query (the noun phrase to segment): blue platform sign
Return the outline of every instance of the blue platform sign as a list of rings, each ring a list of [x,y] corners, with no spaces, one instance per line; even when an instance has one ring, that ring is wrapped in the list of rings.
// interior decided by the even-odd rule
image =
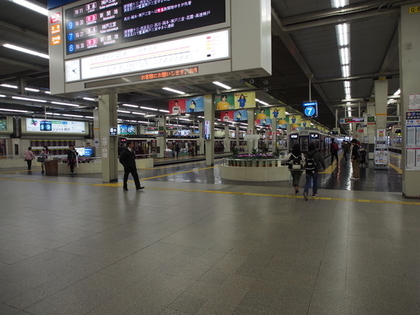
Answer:
[[[318,117],[318,106],[317,101],[308,101],[303,103],[303,111],[305,116],[308,117],[313,118]]]
[[[51,9],[63,6],[70,3],[78,1],[79,0],[48,0],[47,8],[50,10]]]

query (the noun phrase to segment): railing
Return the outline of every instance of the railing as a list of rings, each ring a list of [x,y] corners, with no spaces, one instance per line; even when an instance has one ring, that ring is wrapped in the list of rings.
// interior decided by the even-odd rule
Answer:
[[[224,158],[223,161],[223,165],[227,166],[236,167],[279,167],[281,164],[279,160],[274,158],[270,159],[269,158],[265,159],[260,159],[254,158],[244,159],[228,158]]]

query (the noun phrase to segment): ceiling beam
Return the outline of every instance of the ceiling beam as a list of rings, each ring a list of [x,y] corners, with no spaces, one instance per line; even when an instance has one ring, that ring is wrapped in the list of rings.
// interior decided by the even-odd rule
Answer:
[[[0,21],[0,29],[2,29],[15,34],[28,38],[38,41],[41,41],[48,44],[48,36],[43,35],[26,29],[3,21]]]

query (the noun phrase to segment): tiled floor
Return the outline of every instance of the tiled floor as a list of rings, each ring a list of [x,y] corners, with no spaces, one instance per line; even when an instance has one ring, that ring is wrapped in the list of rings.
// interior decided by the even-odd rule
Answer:
[[[30,175],[20,169],[0,173],[0,314],[30,314],[34,315],[81,314],[97,315],[112,314],[307,314],[420,314],[420,201],[404,199],[399,191],[382,183],[383,190],[379,191],[369,178],[375,179],[375,170],[367,169],[358,184],[350,183],[348,166],[341,160],[340,166],[331,173],[321,175],[320,197],[306,202],[300,195],[295,197],[288,182],[267,184],[225,182],[220,177],[220,167],[208,168],[202,162],[160,167],[140,172],[145,189],[137,193],[132,182],[127,193],[122,190],[121,184],[102,185],[100,176],[46,177],[35,171]],[[390,170],[380,175],[399,176]]]

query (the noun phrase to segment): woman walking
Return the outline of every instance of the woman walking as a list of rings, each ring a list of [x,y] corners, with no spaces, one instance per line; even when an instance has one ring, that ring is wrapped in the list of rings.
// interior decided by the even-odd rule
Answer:
[[[305,157],[303,153],[301,152],[299,144],[295,144],[292,149],[291,154],[290,152],[286,158],[287,160],[287,164],[289,165],[289,169],[291,173],[293,184],[293,186],[295,190],[295,194],[299,194],[299,184],[303,171],[303,167],[305,163]]]

